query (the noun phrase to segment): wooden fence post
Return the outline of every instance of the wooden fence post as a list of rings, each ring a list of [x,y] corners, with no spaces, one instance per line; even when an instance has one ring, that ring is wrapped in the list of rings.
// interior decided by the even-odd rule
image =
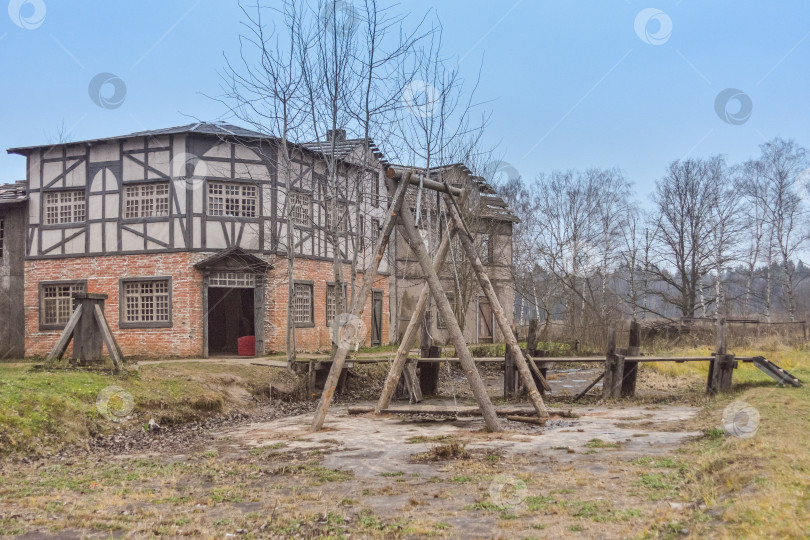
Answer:
[[[510,349],[507,347],[505,352],[504,375],[504,398],[509,399],[514,399],[517,394],[516,386],[517,386],[516,374],[517,374],[515,363]]]
[[[636,388],[636,384],[638,371],[638,362],[632,361],[626,361],[624,365],[624,373],[621,388],[621,396],[624,397],[634,396]],[[630,331],[629,344],[627,352],[627,356],[631,357],[640,355],[640,325],[636,320],[632,320],[630,326]]]
[[[717,320],[717,350],[715,354],[715,359],[710,362],[709,372],[707,380],[707,392],[713,395],[719,392],[727,393],[731,391],[732,386],[733,370],[738,366],[733,355],[728,354],[727,345],[726,325],[724,319]]]
[[[602,395],[603,399],[619,397],[621,393],[624,365],[624,355],[620,355],[616,353],[616,330],[615,323],[611,323],[608,330],[607,349],[606,353],[605,372]]]

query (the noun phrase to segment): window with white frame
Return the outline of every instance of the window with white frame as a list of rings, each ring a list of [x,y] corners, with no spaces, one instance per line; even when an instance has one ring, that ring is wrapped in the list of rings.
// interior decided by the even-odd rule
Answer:
[[[215,272],[210,275],[209,280],[209,287],[240,288],[251,288],[255,287],[255,275],[250,273],[228,272]]]
[[[256,217],[257,201],[257,190],[256,186],[252,185],[232,183],[220,183],[210,182],[208,185],[208,214],[212,216],[243,217],[251,218]]]
[[[326,205],[327,209],[327,226],[328,230],[340,233],[346,232],[347,205],[343,202],[327,201]]]
[[[306,193],[291,191],[289,194],[290,201],[289,202],[292,221],[297,225],[310,227],[311,223],[312,196]]]
[[[86,213],[85,192],[82,190],[68,191],[49,192],[45,193],[44,205],[45,215],[45,224],[49,225],[75,223],[84,222]]]
[[[75,309],[76,305],[73,295],[77,293],[86,291],[86,282],[60,282],[58,283],[46,283],[40,284],[40,326],[44,328],[58,329],[62,328],[67,324]]]
[[[314,323],[313,310],[313,285],[310,283],[294,283],[293,314],[294,324],[308,325]]]
[[[121,286],[123,299],[122,303],[120,324],[125,327],[154,326],[171,326],[170,278],[149,279],[136,278],[123,280]]]
[[[132,186],[126,186],[124,193],[124,214],[125,219],[131,219],[155,217],[164,217],[169,215],[169,185],[166,183],[157,183],[155,184],[144,184]]]

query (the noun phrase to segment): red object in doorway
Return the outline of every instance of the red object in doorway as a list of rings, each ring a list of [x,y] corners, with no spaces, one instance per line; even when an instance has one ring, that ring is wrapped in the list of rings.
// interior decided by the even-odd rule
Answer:
[[[255,336],[245,336],[238,339],[238,356],[255,356]]]

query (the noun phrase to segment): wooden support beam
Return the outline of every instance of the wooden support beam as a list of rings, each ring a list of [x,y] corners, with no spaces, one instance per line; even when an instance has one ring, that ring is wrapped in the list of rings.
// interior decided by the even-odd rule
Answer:
[[[468,380],[473,394],[482,412],[486,426],[491,431],[502,431],[494,408],[482,379],[478,372],[454,313],[422,239],[415,227],[413,217],[409,211],[404,211],[400,217],[401,229],[412,248],[424,274],[439,312],[446,322],[448,331]],[[389,179],[389,185],[393,188],[396,183]],[[400,187],[406,183],[401,181]]]
[[[102,339],[108,350],[111,358],[115,367],[115,372],[120,373],[123,369],[123,357],[106,319],[100,304],[96,303],[94,307],[94,317]]]
[[[593,381],[579,394],[572,400],[575,402],[582,398],[589,391],[601,380],[605,377],[605,371],[604,371]]]
[[[423,330],[422,334],[426,339],[428,335],[424,327],[426,307],[430,296],[430,288],[426,282],[422,287],[420,294],[408,325],[404,333],[399,347],[386,379],[376,407],[378,411],[388,407],[395,391],[409,352],[419,336],[419,330]],[[433,267],[437,273],[441,271],[450,248],[450,243],[455,229],[451,227],[450,233],[443,236],[435,256]],[[462,195],[462,200],[466,200],[466,195]],[[422,356],[426,356],[423,350]]]
[[[457,230],[457,235],[472,267],[479,283],[493,310],[495,318],[515,361],[517,368],[530,399],[539,417],[548,416],[547,410],[533,378],[529,365],[533,367],[536,374],[549,392],[549,387],[532,360],[525,357],[510,326],[493,286],[483,266],[469,230],[464,223],[459,209],[455,200],[451,195],[445,193],[444,198],[447,211]]]
[[[394,195],[385,220],[383,224],[380,236],[370,266],[364,270],[364,280],[351,313],[352,318],[362,316],[381,262],[390,238],[402,209],[403,204],[407,190],[408,182],[401,182],[394,191]],[[350,345],[342,340],[333,354],[331,368],[322,394],[312,422],[312,430],[317,431],[322,429],[327,412],[337,386]],[[406,210],[404,213],[410,216],[410,212]]]
[[[508,399],[514,399],[517,395],[517,386],[518,380],[516,376],[517,372],[515,363],[511,349],[507,348],[505,352],[504,373],[504,398]]]
[[[386,177],[398,182],[404,180],[412,185],[421,186],[428,189],[458,196],[462,196],[463,190],[457,187],[451,186],[445,183],[429,179],[421,175],[394,169],[393,167],[389,167],[386,172]]]
[[[616,328],[614,323],[611,323],[608,332],[608,342],[606,354],[604,377],[602,395],[603,399],[615,398],[620,397],[623,376],[625,356],[617,354],[616,341]]]
[[[46,358],[46,363],[51,364],[60,359],[64,354],[73,336],[75,330],[83,313],[82,305],[79,305],[72,315],[63,331],[53,349]]]

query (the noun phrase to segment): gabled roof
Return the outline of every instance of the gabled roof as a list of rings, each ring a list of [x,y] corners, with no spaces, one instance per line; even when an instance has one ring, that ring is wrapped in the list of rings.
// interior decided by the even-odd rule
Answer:
[[[366,139],[344,139],[334,141],[334,157],[337,159],[346,159],[357,147],[366,143]],[[323,141],[321,142],[311,142],[301,143],[300,146],[312,152],[328,156],[332,153],[332,141]],[[368,145],[374,156],[386,167],[388,163],[372,139],[368,139]]]
[[[497,195],[497,192],[483,177],[474,175],[470,169],[463,163],[456,163],[452,164],[436,166],[429,169],[429,176],[436,177],[445,172],[450,172],[457,170],[466,175],[474,185],[481,195],[479,199],[480,204],[479,208],[483,217],[500,221],[507,221],[519,223],[520,219],[513,214],[506,203],[501,197]],[[410,169],[424,171],[424,168],[413,167],[398,165],[394,165],[394,168],[401,169]]]
[[[195,264],[195,268],[202,270],[211,269],[228,270],[257,273],[265,273],[268,269],[272,269],[273,265],[239,247],[235,246],[224,250]]]
[[[273,136],[222,122],[199,122],[181,126],[136,132],[124,135],[55,144],[40,145],[12,148],[6,152],[25,155],[32,150],[57,146],[64,144],[89,144],[140,137],[152,137],[177,134],[195,133],[218,136],[225,138],[268,139],[276,139]]]
[[[28,196],[26,190],[26,184],[25,180],[21,180],[14,183],[0,185],[0,205],[7,204],[13,204],[28,201]]]

